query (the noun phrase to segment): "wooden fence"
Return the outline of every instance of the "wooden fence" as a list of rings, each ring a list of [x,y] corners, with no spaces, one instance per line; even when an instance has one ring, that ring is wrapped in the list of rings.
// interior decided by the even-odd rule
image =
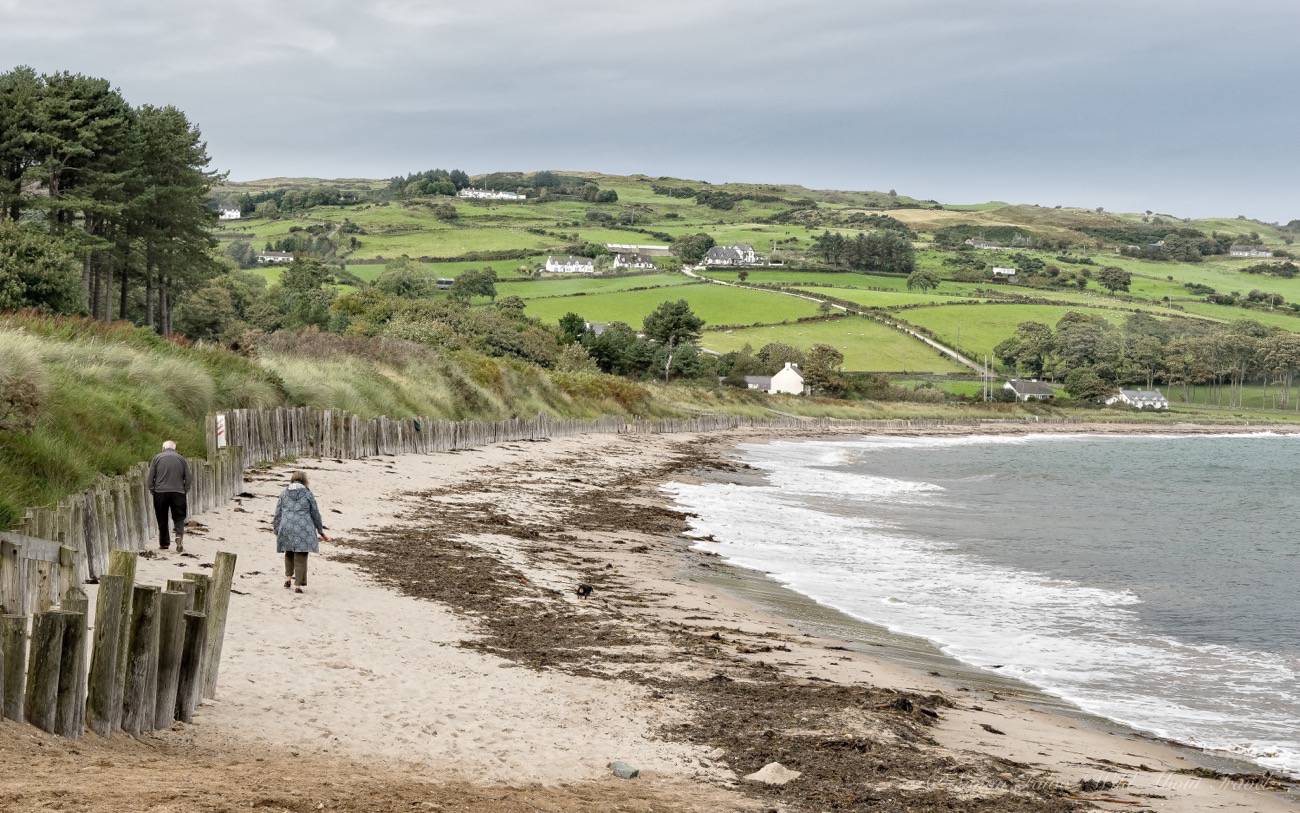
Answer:
[[[76,579],[79,569],[74,550],[22,535],[0,531],[0,714],[9,719],[28,722],[46,731],[74,739],[88,728],[104,737],[117,730],[133,734],[171,726],[174,720],[189,722],[200,700],[214,696],[236,557],[231,553],[218,553],[210,575],[191,571],[163,586],[136,584],[137,553],[130,550],[112,550],[105,573],[98,578],[92,626],[90,601]]]

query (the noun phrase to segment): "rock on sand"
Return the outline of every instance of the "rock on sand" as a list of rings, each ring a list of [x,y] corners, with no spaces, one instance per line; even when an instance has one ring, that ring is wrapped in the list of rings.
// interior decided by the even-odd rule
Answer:
[[[743,777],[747,781],[759,782],[771,785],[783,785],[801,776],[801,772],[788,769],[778,762],[772,762],[755,772]]]

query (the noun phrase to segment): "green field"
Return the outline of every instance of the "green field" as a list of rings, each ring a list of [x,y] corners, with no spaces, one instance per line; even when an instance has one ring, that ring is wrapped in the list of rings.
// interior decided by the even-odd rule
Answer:
[[[844,369],[849,371],[950,373],[963,371],[967,369],[919,341],[901,332],[864,317],[847,318],[730,330],[706,331],[702,343],[705,348],[719,352],[737,351],[749,344],[755,351],[772,341],[784,343],[806,350],[815,344],[824,343],[837,348],[845,356]]]
[[[811,287],[804,288],[809,294],[836,298],[871,308],[892,308],[911,305],[952,302],[956,300],[964,300],[975,297],[947,296],[934,293],[925,293],[905,291],[882,291],[859,289]]]
[[[529,280],[500,282],[496,285],[498,297],[518,296],[527,300],[547,297],[567,297],[628,290],[642,288],[656,288],[694,284],[701,284],[680,273],[666,273],[631,276],[601,277],[551,277]]]
[[[817,303],[779,294],[708,284],[646,290],[602,293],[589,295],[533,299],[528,302],[527,313],[545,322],[554,323],[566,313],[573,312],[592,322],[623,322],[636,326],[662,302],[683,299],[689,302],[693,311],[709,325],[744,325],[773,323],[816,315],[818,311]]]
[[[1129,314],[1123,311],[1058,305],[1031,305],[1013,304],[979,305],[970,304],[914,308],[899,313],[898,318],[928,331],[942,342],[977,355],[990,354],[995,346],[1013,334],[1018,324],[1027,321],[1035,321],[1054,327],[1061,317],[1072,310],[1102,317],[1113,323],[1121,323]]]

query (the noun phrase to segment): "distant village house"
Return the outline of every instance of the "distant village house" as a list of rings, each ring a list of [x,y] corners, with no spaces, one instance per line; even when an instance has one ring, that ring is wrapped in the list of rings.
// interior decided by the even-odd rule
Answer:
[[[1003,247],[996,243],[980,238],[969,238],[964,241],[965,245],[978,249],[997,249]]]
[[[1011,277],[1015,276],[1017,272],[1015,268],[1003,267],[992,267],[992,273],[996,276]]]
[[[1035,380],[1011,379],[1006,382],[1003,388],[1013,394],[1018,402],[1027,402],[1032,400],[1039,401],[1045,401],[1054,399],[1055,393],[1051,386],[1046,383]]]
[[[650,256],[644,254],[634,253],[619,253],[614,256],[613,264],[613,268],[617,270],[654,270],[655,266]]]
[[[219,220],[236,220],[241,219],[242,213],[239,208],[222,208],[219,212]]]
[[[454,279],[448,278],[437,278],[435,284],[437,290],[448,290],[452,288],[454,284]]]
[[[275,251],[265,251],[257,253],[256,258],[259,263],[288,263],[294,261],[294,256],[291,252]]]
[[[1166,397],[1158,391],[1150,390],[1132,390],[1120,389],[1118,393],[1110,397],[1104,402],[1108,405],[1122,405],[1141,410],[1145,409],[1160,410],[1169,410],[1169,403]]]
[[[569,256],[548,256],[544,268],[547,273],[577,273],[590,274],[595,273],[595,263],[594,258]]]
[[[758,264],[759,258],[751,244],[738,244],[729,246],[715,246],[709,249],[702,261],[705,266],[741,266]]]
[[[1272,256],[1272,251],[1264,246],[1235,244],[1229,247],[1229,254],[1233,257],[1256,258],[1264,258]]]
[[[519,201],[526,199],[526,195],[513,192],[482,189],[478,189],[470,187],[459,190],[458,197],[468,199],[493,200]]]

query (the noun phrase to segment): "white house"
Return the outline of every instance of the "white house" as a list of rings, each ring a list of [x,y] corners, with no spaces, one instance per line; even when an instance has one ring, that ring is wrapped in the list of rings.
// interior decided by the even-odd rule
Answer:
[[[1137,409],[1167,410],[1170,406],[1166,397],[1158,391],[1130,390],[1120,389],[1118,393],[1108,398],[1105,402],[1108,405],[1120,404]]]
[[[744,376],[747,389],[761,391],[771,394],[780,394],[803,395],[806,391],[803,377],[797,365],[787,362],[782,369],[772,376]]]
[[[478,189],[471,187],[467,187],[458,191],[458,197],[468,199],[493,200],[515,201],[526,200],[526,195],[513,192],[482,189]]]
[[[655,266],[652,260],[648,255],[636,253],[617,253],[614,257],[613,264],[613,268],[617,270],[654,270]]]
[[[1035,380],[1011,379],[1006,382],[1003,388],[1011,392],[1015,397],[1017,401],[1026,402],[1032,400],[1044,401],[1054,399],[1055,393],[1049,384]]]
[[[569,256],[548,256],[544,268],[547,273],[581,273],[590,274],[595,272],[595,263],[594,258]]]
[[[701,262],[706,266],[738,266],[758,264],[759,258],[751,244],[738,244],[730,246],[715,246],[709,249]]]
[[[451,278],[437,278],[435,282],[435,286],[437,290],[449,290],[453,287],[455,280]]]
[[[239,208],[223,208],[219,210],[219,220],[236,220],[241,219],[242,213]]]
[[[1264,246],[1235,244],[1229,247],[1229,255],[1233,257],[1258,258],[1272,257],[1272,251]]]
[[[1003,267],[992,267],[992,273],[996,276],[1011,277],[1015,276],[1017,272],[1015,268]]]
[[[978,249],[997,249],[1002,247],[997,244],[982,238],[969,238],[964,241],[965,245]]]
[[[291,252],[275,251],[265,251],[257,253],[256,258],[259,263],[288,263],[294,261],[294,256]]]

